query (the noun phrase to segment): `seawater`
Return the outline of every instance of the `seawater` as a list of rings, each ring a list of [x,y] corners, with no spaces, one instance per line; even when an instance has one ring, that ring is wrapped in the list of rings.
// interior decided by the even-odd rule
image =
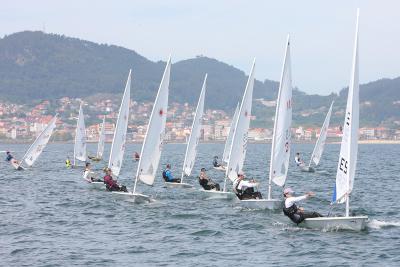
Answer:
[[[400,216],[399,207],[400,185],[400,145],[360,145],[354,189],[351,198],[351,213],[369,215],[370,221],[365,232],[334,231],[328,232],[299,228],[291,223],[280,211],[274,212],[241,209],[234,202],[203,199],[201,194],[196,190],[167,189],[162,186],[161,167],[170,162],[175,176],[180,176],[186,146],[182,144],[169,144],[165,146],[155,184],[151,187],[138,183],[138,191],[152,195],[157,200],[153,203],[140,205],[121,199],[108,192],[91,189],[81,178],[82,168],[66,169],[64,163],[65,157],[73,155],[73,144],[50,144],[32,168],[22,171],[16,171],[5,161],[0,164],[2,176],[0,190],[0,266],[199,266],[255,266],[400,266]],[[328,144],[316,173],[303,173],[298,170],[291,160],[287,184],[300,194],[310,191],[316,192],[316,197],[304,202],[302,206],[306,209],[328,214],[335,178],[340,146]],[[260,181],[262,193],[266,196],[270,153],[270,144],[249,144],[244,169],[247,177],[253,177]],[[193,177],[185,180],[199,188],[196,177],[201,167],[208,168],[210,177],[223,184],[223,173],[211,169],[212,157],[223,153],[223,144],[200,144]],[[131,188],[137,165],[133,158],[134,151],[140,151],[141,145],[128,144],[119,181]],[[21,158],[29,145],[16,145],[0,144],[0,150],[12,150],[17,157]],[[292,153],[301,152],[305,160],[309,159],[314,145],[296,145],[292,146]],[[344,214],[344,204],[333,208],[331,214]],[[89,144],[88,149],[90,155],[95,155],[96,144]],[[281,189],[274,186],[273,196],[280,196]],[[93,163],[95,169],[100,170],[106,163]]]

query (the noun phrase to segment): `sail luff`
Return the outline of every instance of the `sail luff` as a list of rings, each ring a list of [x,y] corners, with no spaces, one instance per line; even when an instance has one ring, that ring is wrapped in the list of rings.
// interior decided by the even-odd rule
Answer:
[[[108,168],[110,168],[115,176],[119,175],[122,165],[125,148],[126,137],[129,118],[130,91],[131,89],[131,69],[129,72],[124,92],[121,102],[114,134],[112,143],[108,165]]]
[[[190,177],[193,168],[197,150],[197,146],[200,138],[201,130],[201,124],[203,116],[205,95],[207,78],[207,74],[206,73],[204,80],[201,92],[199,98],[197,106],[195,111],[195,115],[192,124],[190,136],[187,145],[185,156],[182,173],[182,177],[181,182],[182,182],[185,175]]]

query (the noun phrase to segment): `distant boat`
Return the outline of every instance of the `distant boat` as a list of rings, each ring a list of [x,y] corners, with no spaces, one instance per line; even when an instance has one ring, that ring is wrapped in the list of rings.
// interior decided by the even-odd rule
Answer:
[[[87,160],[86,147],[86,132],[84,118],[82,107],[82,102],[80,105],[77,123],[76,128],[75,140],[74,145],[74,150],[73,165],[75,168],[76,164],[76,160],[78,160],[84,162]]]
[[[191,131],[187,145],[183,166],[182,174],[180,183],[170,182],[164,182],[169,187],[176,187],[191,188],[194,186],[183,182],[184,178],[190,176],[194,165],[197,152],[197,148],[200,138],[201,134],[201,130],[204,108],[205,93],[206,89],[207,74],[206,74],[196,109],[194,119],[193,119]]]
[[[101,128],[99,134],[98,146],[97,153],[95,157],[87,156],[93,161],[101,161],[103,156],[105,143],[105,115],[103,118],[103,123],[102,121]]]
[[[24,163],[28,166],[31,167],[40,155],[46,146],[56,126],[56,122],[58,114],[56,114],[48,124],[46,127],[39,135],[29,148],[23,157],[20,162],[13,161],[11,163],[16,170],[22,170],[25,168],[21,165]]]
[[[169,58],[167,62],[166,66],[152,111],[149,122],[146,135],[144,139],[139,161],[133,190],[130,192],[113,192],[113,193],[121,196],[125,196],[133,198],[134,202],[137,203],[150,202],[152,197],[142,194],[136,192],[137,184],[139,180],[148,185],[153,185],[158,167],[161,154],[163,148],[168,104],[169,84],[170,80],[171,58]]]
[[[332,111],[333,103],[334,102],[332,102],[321,129],[320,132],[319,138],[318,138],[312,153],[308,166],[300,166],[301,170],[305,172],[313,172],[316,170],[312,167],[311,166],[313,161],[316,167],[319,163],[322,156],[322,155],[326,141],[328,128],[329,128],[330,119]]]
[[[235,131],[235,126],[239,112],[240,105],[238,103],[234,113],[234,115],[231,122],[229,131],[228,136],[225,143],[224,150],[222,158],[222,163],[224,164],[219,167],[214,167],[214,169],[222,171],[226,171],[226,167],[225,169],[226,164],[228,164],[229,160],[229,154],[232,144],[233,135]]]
[[[310,228],[328,230],[332,229],[335,230],[342,229],[360,231],[365,229],[368,216],[349,216],[349,203],[350,197],[353,187],[356,167],[358,147],[359,113],[359,70],[358,47],[358,32],[359,10],[357,10],[357,16],[355,40],[353,56],[353,65],[351,75],[351,79],[349,88],[344,122],[339,161],[337,166],[336,183],[332,203],[346,203],[346,208],[345,217],[322,217],[305,219],[300,225]]]

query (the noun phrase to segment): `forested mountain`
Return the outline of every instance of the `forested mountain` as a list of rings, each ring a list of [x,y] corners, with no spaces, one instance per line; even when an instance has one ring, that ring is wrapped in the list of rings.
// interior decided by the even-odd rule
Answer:
[[[129,69],[133,70],[132,98],[137,101],[154,100],[165,64],[165,62],[152,62],[134,51],[114,45],[100,44],[59,35],[28,31],[12,34],[0,39],[0,98],[14,102],[29,103],[43,99],[56,99],[64,96],[75,97],[86,97],[100,93],[112,93],[121,96]],[[170,101],[195,103],[199,95],[204,75],[208,72],[208,88],[206,96],[206,107],[232,111],[242,96],[247,78],[243,71],[215,59],[204,57],[198,57],[174,63],[172,67]],[[361,86],[361,116],[362,122],[369,125],[390,124],[400,119],[400,78],[379,80]],[[333,117],[333,121],[343,119],[339,112],[344,109],[348,89],[343,89],[339,95],[333,94],[329,96],[309,95],[296,89],[293,96],[296,123],[309,124],[321,124],[331,100],[335,99],[335,110],[338,118]],[[278,82],[269,80],[255,82],[254,99],[261,98],[272,100],[276,98]],[[260,119],[258,123],[262,124],[262,118],[273,114],[274,110],[255,101],[255,113]],[[249,59],[249,69],[251,64],[251,59]]]

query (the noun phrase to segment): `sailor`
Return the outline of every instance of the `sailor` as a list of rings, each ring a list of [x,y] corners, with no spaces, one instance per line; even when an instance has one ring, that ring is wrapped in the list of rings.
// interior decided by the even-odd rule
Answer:
[[[140,157],[139,153],[137,151],[136,153],[135,151],[134,156],[135,161],[139,161]]]
[[[257,187],[260,184],[253,179],[251,180],[244,180],[245,176],[244,176],[243,172],[239,172],[237,177],[233,184],[233,189],[237,196],[240,200],[253,199],[262,199],[262,196],[260,192],[258,192]]]
[[[220,185],[211,180],[206,173],[206,169],[202,167],[199,178],[199,183],[203,188],[205,190],[213,190],[220,191]]]
[[[215,167],[219,167],[222,165],[218,163],[218,156],[214,156],[213,162],[213,166]]]
[[[71,162],[68,156],[66,160],[65,159],[65,164],[67,168],[70,168],[71,166]]]
[[[8,151],[6,153],[7,157],[6,155],[6,161],[11,162],[12,160],[13,159],[14,159],[13,155]]]
[[[123,186],[118,185],[117,181],[112,178],[112,170],[109,168],[105,168],[104,171],[106,174],[104,177],[104,182],[106,185],[107,190],[112,191],[119,191],[128,192],[126,186],[121,185]]]
[[[89,182],[102,182],[102,180],[100,179],[95,178],[95,174],[94,173],[91,169],[91,165],[88,161],[85,165],[84,173],[83,174],[83,178],[85,179]]]
[[[164,169],[162,173],[163,179],[166,181],[164,182],[180,183],[181,181],[182,180],[178,178],[174,178],[171,171],[171,166],[172,165],[168,164],[167,163],[165,171]]]
[[[303,160],[300,158],[300,153],[296,153],[295,160],[296,165],[299,166],[303,166],[304,164]]]
[[[302,201],[314,196],[315,195],[313,192],[309,192],[302,196],[296,197],[293,196],[294,191],[290,188],[286,188],[284,191],[283,195],[285,200],[283,211],[286,216],[290,218],[293,222],[297,224],[301,223],[304,219],[309,218],[319,217],[323,217],[322,215],[316,212],[307,212],[301,207],[297,207],[296,202]]]

